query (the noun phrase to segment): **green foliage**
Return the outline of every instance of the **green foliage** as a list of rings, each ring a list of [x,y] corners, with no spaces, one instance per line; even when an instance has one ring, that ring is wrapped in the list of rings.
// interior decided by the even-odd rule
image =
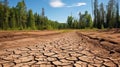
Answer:
[[[4,7],[0,2],[0,29],[3,29],[3,25],[4,19],[3,20],[4,14]]]
[[[93,24],[95,28],[101,29],[106,28],[120,28],[119,25],[120,27],[119,18],[119,4],[118,0],[109,0],[106,10],[104,7],[104,5],[102,2],[99,6],[98,1],[99,0],[95,0],[94,3],[94,24]]]
[[[16,28],[16,22],[15,15],[14,8],[11,8],[10,12],[9,23],[9,27],[12,29]]]
[[[25,3],[24,0],[20,1],[22,2],[18,2],[16,7],[12,7],[12,8],[9,7],[0,3],[0,29],[3,30],[37,30],[35,29],[40,30],[47,30],[45,29],[49,30],[58,29],[62,29],[67,28],[67,25],[62,23],[59,23],[56,21],[49,20],[45,15],[45,12],[43,7],[41,13],[43,15],[40,15],[37,13],[34,14],[32,11],[33,10],[28,10],[27,12],[27,8]]]
[[[88,28],[92,28],[93,26],[92,18],[90,14],[89,15],[87,11],[85,11],[85,14],[80,14],[79,25],[80,23],[79,28],[81,29]]]
[[[18,23],[18,27],[19,25],[20,29],[25,29],[26,27],[27,20],[27,16],[26,9],[27,11],[26,6],[24,0],[21,1],[20,3],[19,1],[16,7],[17,13],[18,18],[17,16],[18,22],[17,20]]]
[[[28,15],[28,20],[27,25],[28,23],[28,28],[30,28],[34,30],[36,29],[35,26],[35,20],[32,10],[29,10]]]
[[[67,20],[68,28],[72,28],[73,21],[73,17],[72,16],[68,16]]]
[[[44,30],[48,29],[46,30],[63,29],[88,29],[92,28],[92,29],[96,28],[100,29],[109,28],[120,28],[120,23],[119,8],[119,4],[118,0],[109,0],[106,10],[105,8],[103,3],[102,2],[99,6],[98,0],[94,0],[94,17],[92,22],[92,18],[90,14],[89,14],[86,10],[84,14],[79,13],[79,19],[77,19],[72,16],[68,16],[67,21],[67,23],[60,23],[56,21],[53,21],[46,17],[48,16],[45,16],[45,11],[43,7],[40,14],[36,13],[32,13],[34,12],[32,10],[28,10],[27,12],[27,8],[24,0],[21,0],[23,1],[17,3],[16,7],[12,7],[12,8],[8,6],[7,5],[7,0],[6,0],[5,4],[1,4],[0,2],[0,30]],[[41,14],[43,15],[40,15]]]
[[[93,25],[96,29],[97,27],[98,23],[97,25],[98,19],[98,0],[94,0],[94,24]]]
[[[79,17],[80,17],[79,20],[78,20],[71,16],[68,16],[67,22],[68,26],[68,28],[73,29],[82,29],[89,28],[93,28],[93,24],[91,15],[87,13],[89,12],[85,11],[85,14],[81,14],[80,12]]]
[[[100,4],[100,8],[99,13],[100,14],[99,18],[100,16],[99,20],[100,18],[99,22],[100,24],[99,25],[99,29],[100,29],[104,28],[105,18],[105,12],[103,3]]]

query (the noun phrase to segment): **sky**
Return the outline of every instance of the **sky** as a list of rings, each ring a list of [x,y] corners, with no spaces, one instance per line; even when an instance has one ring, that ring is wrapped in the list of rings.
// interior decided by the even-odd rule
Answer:
[[[40,9],[44,8],[45,10],[45,17],[46,15],[49,19],[63,23],[65,23],[67,19],[67,17],[71,15],[75,17],[77,20],[79,12],[83,13],[87,10],[92,16],[91,0],[24,0],[26,4],[27,8],[27,10],[32,9],[34,13],[37,12],[38,14],[42,14],[41,13],[42,10]],[[9,6],[11,7],[15,6],[14,7],[18,4],[17,3],[21,1],[22,0],[8,0],[9,2]],[[107,4],[109,0],[98,0],[100,4],[102,2],[103,2],[105,6]]]

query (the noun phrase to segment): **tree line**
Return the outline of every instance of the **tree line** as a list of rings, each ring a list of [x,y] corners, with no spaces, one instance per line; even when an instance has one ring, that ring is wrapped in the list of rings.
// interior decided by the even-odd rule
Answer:
[[[82,29],[89,28],[93,28],[92,24],[93,26],[93,24],[91,15],[87,12],[89,11],[85,11],[84,15],[83,13],[82,15],[80,11],[79,15],[79,19],[75,19],[74,17],[70,16],[68,16],[67,21],[68,28],[75,29]]]
[[[94,2],[93,3],[93,7],[92,5],[93,9],[93,16],[94,14],[93,20],[90,14],[89,15],[87,11],[85,11],[85,14],[83,14],[79,13],[79,19],[76,20],[74,17],[70,16],[69,15],[67,21],[68,27],[69,28],[79,29],[92,28],[96,28],[100,29],[107,28],[120,28],[120,23],[119,8],[119,1],[117,0],[109,0],[108,4],[105,6],[103,3],[99,4],[97,3],[99,3],[98,0],[93,0]]]
[[[67,23],[60,23],[57,21],[53,21],[47,18],[47,16],[45,16],[45,11],[43,7],[41,10],[41,14],[35,13],[30,9],[31,10],[27,10],[26,4],[25,4],[24,0],[21,0],[23,1],[17,3],[16,7],[9,7],[8,5],[8,1],[6,0],[4,0],[4,3],[0,2],[0,29],[3,30],[22,30],[26,29],[31,30],[41,30],[48,29],[46,30],[55,29],[77,29],[94,28],[102,29],[105,28],[120,28],[120,24],[119,7],[119,1],[117,0],[109,0],[109,1],[106,7],[103,3],[99,4],[98,5],[98,0],[94,0],[93,5],[93,13],[94,17],[90,16],[92,15],[87,12],[89,11],[85,11],[85,12],[83,15],[80,11],[79,14],[79,19],[74,18],[72,15],[67,17]]]
[[[104,5],[102,2],[99,6],[98,1],[99,0],[94,0],[94,26],[93,24],[94,27],[99,29],[106,28],[120,28],[120,22],[119,9],[119,1],[117,0],[109,0],[108,4],[109,5],[105,6]]]
[[[16,7],[13,7],[11,8],[7,5],[8,1],[6,0],[3,1],[5,2],[0,2],[0,29],[3,30],[25,30],[23,29],[30,30],[37,30],[52,29],[63,29],[65,25],[64,23],[58,23],[57,21],[53,21],[47,18],[47,16],[45,16],[45,13],[44,8],[42,8],[41,13],[42,14],[34,13],[33,12],[31,9],[29,10],[28,11],[24,0],[21,0],[23,1],[17,3]]]

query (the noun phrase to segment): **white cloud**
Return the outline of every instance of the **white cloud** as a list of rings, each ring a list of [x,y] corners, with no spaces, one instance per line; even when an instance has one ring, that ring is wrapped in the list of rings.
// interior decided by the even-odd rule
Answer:
[[[60,7],[75,7],[84,6],[88,4],[81,2],[71,5],[65,6],[67,5],[60,0],[50,0],[50,3],[49,3],[51,7],[57,8]]]
[[[51,0],[50,2],[50,6],[58,8],[56,7],[64,7],[66,5],[60,0]]]
[[[70,6],[65,6],[68,7],[78,7],[88,5],[85,3],[80,2],[75,4],[74,4]]]
[[[87,4],[85,3],[77,3],[76,7],[77,6],[83,6]]]

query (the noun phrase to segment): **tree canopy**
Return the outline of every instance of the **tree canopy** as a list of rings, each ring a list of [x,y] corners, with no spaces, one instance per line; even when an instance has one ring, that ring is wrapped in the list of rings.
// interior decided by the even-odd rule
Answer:
[[[109,0],[108,4],[107,5],[106,7],[103,3],[98,4],[100,3],[99,2],[98,0],[94,0],[93,5],[94,11],[93,9],[94,17],[91,16],[88,11],[86,11],[82,14],[83,13],[79,12],[79,19],[78,19],[73,16],[69,16],[68,15],[67,20],[66,22],[68,23],[60,23],[57,21],[50,20],[46,15],[45,17],[45,9],[43,8],[40,9],[42,10],[38,13],[33,13],[32,9],[30,9],[28,10],[26,6],[25,1],[23,0],[22,1],[17,3],[16,7],[9,7],[8,5],[8,1],[6,0],[4,0],[4,3],[0,2],[0,29],[3,30],[21,30],[25,29],[36,30],[42,30],[49,29],[47,30],[56,29],[77,29],[94,28],[102,29],[105,28],[120,28],[120,23],[119,8],[119,4],[118,0]]]

